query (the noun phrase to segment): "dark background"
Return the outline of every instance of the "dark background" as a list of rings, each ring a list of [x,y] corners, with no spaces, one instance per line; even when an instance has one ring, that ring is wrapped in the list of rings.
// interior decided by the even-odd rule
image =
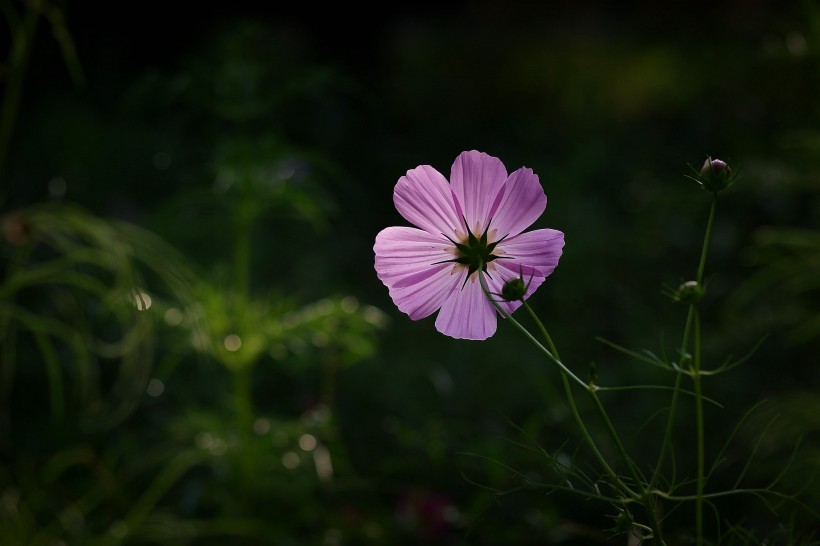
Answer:
[[[29,323],[5,327],[1,530],[22,544],[96,544],[105,539],[131,544],[222,543],[226,536],[247,544],[624,544],[610,534],[615,507],[533,487],[513,492],[527,477],[552,484],[550,459],[519,446],[530,440],[592,472],[563,397],[557,370],[503,320],[495,337],[485,342],[454,341],[435,332],[432,318],[414,323],[396,310],[374,272],[372,246],[380,228],[407,224],[392,207],[392,186],[407,170],[428,163],[446,175],[459,152],[475,148],[500,158],[510,172],[524,165],[537,172],[550,202],[535,226],[564,230],[567,243],[559,266],[532,300],[570,367],[584,378],[594,361],[601,385],[671,384],[673,375],[630,358],[595,339],[600,336],[637,351],[674,353],[687,311],[663,293],[695,275],[711,197],[688,176],[710,155],[727,161],[741,177],[720,197],[707,266],[708,292],[701,305],[705,365],[710,369],[759,347],[743,365],[706,380],[706,394],[725,405],[707,410],[707,454],[713,458],[749,407],[767,401],[740,430],[710,488],[732,488],[748,454],[755,455],[740,487],[762,487],[784,470],[779,489],[806,488],[800,499],[816,504],[817,430],[818,285],[820,12],[813,2],[654,3],[650,2],[461,3],[407,6],[209,4],[58,2],[42,5],[5,1],[7,21],[40,8],[26,73],[4,70],[4,97],[16,77],[22,84],[20,99],[1,121],[13,131],[0,172],[0,211],[4,216],[4,300],[34,311],[45,326],[53,317],[94,336],[106,337],[114,315],[125,332],[141,323],[130,313],[95,314],[102,292],[70,297],[83,302],[83,321],[61,306],[63,272],[54,270],[55,285],[15,289],[12,275],[78,250],[53,244],[62,229],[107,256],[123,248],[159,311],[141,342],[152,349],[137,365],[87,349],[103,402],[119,398],[121,383],[132,384],[133,406],[107,425],[81,426],[94,411],[94,396],[77,395],[79,359],[53,334],[60,372],[55,380]],[[724,543],[788,542],[787,535],[810,535],[813,514],[787,502],[775,515],[754,496],[738,496],[723,504],[720,529],[709,512],[707,530]],[[668,395],[657,391],[626,391],[604,398],[640,466],[656,462]],[[294,472],[281,465],[294,448],[303,433],[317,436],[336,462],[330,484],[304,463]],[[216,348],[197,352],[161,312],[198,304]],[[693,420],[690,404],[681,407],[674,447],[680,476],[693,473]],[[102,230],[121,220],[157,235],[180,253]],[[671,542],[684,544],[692,531],[691,505],[686,504],[667,520]],[[174,291],[160,272],[185,268],[197,279]],[[228,332],[242,332],[243,352],[228,354],[219,344]],[[94,275],[116,287],[123,281],[104,260]],[[250,418],[268,423],[269,431],[245,437]],[[66,393],[60,418],[54,416],[55,383]],[[226,441],[224,453],[203,441],[203,430]],[[310,305],[329,298],[339,304],[326,316]],[[144,395],[151,378],[165,387],[161,395]],[[805,439],[796,463],[786,466],[798,438]],[[89,460],[60,466],[82,447]],[[10,60],[14,42],[4,33],[3,57]],[[64,227],[43,224],[42,207]],[[60,223],[61,214],[78,214],[77,223]],[[256,353],[242,357],[257,337]]]

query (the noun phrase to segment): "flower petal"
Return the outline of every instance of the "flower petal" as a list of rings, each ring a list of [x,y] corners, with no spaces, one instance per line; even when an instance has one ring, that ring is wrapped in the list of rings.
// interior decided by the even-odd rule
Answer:
[[[419,229],[407,227],[387,227],[376,236],[374,248],[375,256],[375,267],[378,277],[388,288],[391,297],[398,308],[415,321],[428,316],[437,310],[451,293],[459,287],[459,276],[453,274],[454,263],[440,263],[452,258],[452,243],[443,238]]]
[[[432,167],[428,165],[423,165],[414,169],[408,170],[406,176],[402,176],[398,181],[394,189],[393,197],[396,208],[401,215],[412,224],[432,234],[446,234],[452,238],[455,234],[456,230],[460,228],[462,221],[456,207],[450,185],[444,176]]]
[[[493,264],[507,269],[518,275],[521,267],[526,278],[528,274],[543,277],[549,276],[555,268],[561,256],[564,243],[564,232],[552,229],[540,229],[519,234],[508,238],[498,244],[494,253],[500,257]],[[527,268],[534,268],[535,272],[528,273]]]
[[[502,162],[498,158],[474,150],[461,153],[456,159],[452,167],[450,181],[453,192],[462,209],[468,225],[475,235],[480,235],[485,229],[490,218],[490,214],[500,197],[499,192],[504,191],[504,183],[507,178],[507,172]]]
[[[517,235],[534,223],[546,209],[547,198],[537,176],[528,168],[521,168],[510,175],[505,182],[505,190],[492,219],[492,229],[496,230],[498,238],[508,235]]]
[[[456,290],[452,292],[443,304],[436,319],[435,326],[438,331],[448,336],[459,339],[482,340],[487,339],[495,333],[497,326],[497,312],[484,293],[477,278],[473,277],[464,284],[463,288],[459,286]],[[463,276],[453,275],[462,280]]]
[[[441,307],[444,301],[454,292],[458,290],[463,276],[453,274],[453,267],[438,267],[429,277],[413,285],[389,288],[390,295],[396,306],[413,320],[419,320],[429,316]]]

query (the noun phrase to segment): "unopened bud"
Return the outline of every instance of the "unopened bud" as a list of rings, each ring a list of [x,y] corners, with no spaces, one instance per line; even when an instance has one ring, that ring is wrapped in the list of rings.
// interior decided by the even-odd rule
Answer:
[[[524,282],[522,278],[518,278],[512,279],[506,282],[503,287],[500,296],[506,301],[520,301],[524,296],[528,287]]]
[[[707,157],[703,165],[694,180],[700,184],[703,189],[715,193],[719,192],[726,189],[734,183],[736,177],[729,165],[725,162],[719,159],[714,159]]]
[[[673,299],[676,301],[689,304],[695,304],[702,298],[705,293],[705,290],[699,282],[695,281],[688,281],[681,284],[673,294]]]

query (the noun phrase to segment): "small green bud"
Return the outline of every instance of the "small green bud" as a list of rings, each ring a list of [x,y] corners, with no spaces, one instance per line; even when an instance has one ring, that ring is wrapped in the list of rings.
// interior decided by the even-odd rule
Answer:
[[[613,520],[613,526],[609,530],[612,532],[613,536],[629,534],[633,532],[634,526],[634,520],[631,514],[628,510],[624,510],[618,509],[618,513],[615,515],[606,516]]]
[[[528,287],[524,282],[522,278],[518,278],[512,279],[506,282],[503,287],[500,296],[506,301],[520,301],[524,296]]]
[[[727,163],[719,159],[713,159],[707,156],[706,160],[700,170],[693,179],[704,189],[711,192],[716,193],[726,189],[734,183],[736,177],[732,170]]]
[[[705,290],[699,282],[695,281],[688,281],[681,284],[674,293],[672,297],[676,301],[689,304],[696,304],[702,298],[705,293]]]

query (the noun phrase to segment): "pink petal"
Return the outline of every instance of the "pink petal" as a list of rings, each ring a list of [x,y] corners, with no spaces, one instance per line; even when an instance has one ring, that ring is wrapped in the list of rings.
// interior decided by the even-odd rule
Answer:
[[[496,230],[498,238],[508,235],[516,235],[522,232],[538,219],[546,208],[547,198],[537,176],[528,168],[521,168],[511,174],[505,183],[505,191],[492,219],[492,229]]]
[[[462,289],[460,283],[456,290],[452,292],[443,304],[436,319],[435,326],[438,331],[448,336],[459,339],[482,340],[487,339],[495,333],[497,325],[497,312],[482,290],[478,278],[467,280]],[[464,277],[460,275],[453,275],[462,281]]]
[[[456,159],[452,167],[450,182],[454,195],[460,204],[468,225],[475,235],[480,235],[487,226],[491,212],[500,197],[499,192],[504,191],[504,183],[507,178],[507,172],[502,162],[498,158],[474,150],[461,153]]]
[[[393,287],[389,289],[390,295],[396,306],[413,320],[420,320],[430,315],[440,308],[444,302],[453,292],[457,291],[464,277],[454,274],[451,266],[434,270],[433,274],[422,282],[413,285],[402,287]]]
[[[444,176],[432,167],[427,165],[423,165],[414,169],[408,170],[406,176],[402,176],[398,181],[394,189],[394,203],[399,213],[412,224],[432,234],[446,234],[451,237],[455,236],[455,231],[461,227],[462,221],[456,207],[450,185]]]
[[[552,273],[561,257],[564,244],[564,234],[560,231],[552,229],[540,229],[519,234],[508,238],[498,244],[494,253],[500,256],[493,264],[507,269],[518,275],[520,266],[524,266],[525,280],[528,273],[526,268],[535,268],[535,276],[545,277]]]
[[[407,227],[387,227],[376,236],[374,248],[375,256],[375,267],[378,277],[388,288],[391,297],[398,308],[415,320],[428,316],[437,310],[445,300],[459,285],[459,275],[452,275],[454,264],[441,262],[453,258],[452,243],[440,236],[435,236],[419,229]]]

